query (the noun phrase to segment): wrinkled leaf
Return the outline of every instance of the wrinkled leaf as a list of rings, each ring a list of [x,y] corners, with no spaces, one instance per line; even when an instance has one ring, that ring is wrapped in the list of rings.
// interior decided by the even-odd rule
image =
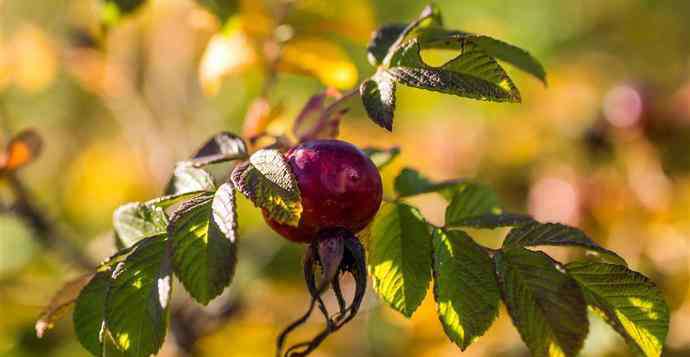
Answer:
[[[184,162],[177,165],[171,178],[168,183],[165,191],[166,195],[176,195],[199,191],[215,191],[215,185],[212,176],[206,171],[200,168],[196,168],[187,163]]]
[[[230,283],[234,274],[236,262],[237,215],[235,209],[235,193],[231,184],[227,183],[221,186],[212,198],[203,197],[189,201],[179,208],[171,219],[169,234],[172,238],[174,254],[173,259],[175,273],[192,297],[204,305],[208,304],[212,299],[221,294]]]
[[[165,233],[167,228],[168,221],[165,213],[162,208],[138,202],[133,202],[120,207],[113,213],[113,226],[117,237],[124,247],[129,247],[144,238]]]
[[[368,263],[373,282],[373,286],[378,295],[390,306],[408,317],[412,315],[425,297],[431,278],[431,259],[432,243],[428,225],[417,209],[404,204],[385,204],[380,210],[371,226],[368,249]]]
[[[567,271],[578,283],[582,288],[586,300],[592,310],[622,335],[628,344],[639,356],[656,357],[661,356],[669,325],[669,311],[662,294],[648,278],[621,265],[587,262],[577,262],[566,265]]]
[[[377,148],[373,147],[363,148],[362,150],[369,158],[374,163],[376,167],[380,170],[392,162],[400,153],[399,147],[393,147],[386,149]]]
[[[500,252],[494,257],[503,299],[515,326],[534,357],[552,357],[556,356],[575,357],[581,349],[589,327],[585,300],[577,283],[570,277],[547,256],[543,253],[530,251],[523,248],[518,248]]]
[[[458,180],[451,180],[440,182],[432,182],[416,170],[409,168],[403,168],[394,181],[394,188],[400,197],[405,197],[434,192],[438,192],[458,184]]]
[[[373,76],[362,83],[359,89],[363,104],[370,118],[378,125],[392,132],[393,118],[396,100],[395,93],[396,87],[392,77],[384,71],[379,71]]]
[[[445,232],[437,228],[434,232],[434,293],[437,304],[437,311],[446,335],[464,351],[470,344],[483,335],[497,317],[500,298],[500,292],[495,276],[493,262],[484,249],[478,245],[465,233],[461,231]]]
[[[446,226],[455,226],[470,218],[492,214],[496,214],[500,213],[500,205],[498,197],[495,192],[488,187],[480,184],[466,182],[468,183],[461,183],[454,187],[452,191],[453,195],[450,203],[445,212],[445,218]]]
[[[610,260],[618,264],[626,265],[625,260],[613,251],[606,249],[595,243],[581,231],[575,228],[560,224],[550,223],[542,223],[534,221],[533,222],[517,227],[511,230],[503,242],[503,248],[545,246],[577,246],[603,255]]]
[[[393,44],[389,47],[387,56],[383,60],[384,66],[389,66],[391,62],[391,57],[395,56],[396,52],[406,43],[412,39],[429,30],[443,27],[443,20],[439,8],[433,3],[424,8],[416,19],[404,27]]]
[[[202,146],[189,162],[194,167],[200,167],[215,163],[227,161],[231,160],[244,159],[247,157],[247,148],[243,139],[237,135],[227,132],[221,132],[210,139]]]
[[[278,222],[294,226],[298,225],[302,211],[301,196],[296,180],[282,154],[276,150],[263,149],[258,151],[251,156],[249,161],[237,166],[232,173],[232,181],[237,189],[253,202],[255,206],[264,209],[269,216]]]

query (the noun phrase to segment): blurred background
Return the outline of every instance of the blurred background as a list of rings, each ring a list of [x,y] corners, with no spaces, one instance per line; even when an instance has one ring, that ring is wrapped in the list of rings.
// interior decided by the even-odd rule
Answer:
[[[44,139],[44,154],[18,176],[60,235],[97,261],[114,252],[110,218],[117,205],[159,196],[176,161],[187,158],[209,137],[219,131],[285,133],[307,98],[326,87],[349,89],[374,70],[366,61],[366,44],[373,29],[385,23],[410,21],[424,7],[425,1],[341,0],[241,1],[222,8],[219,18],[192,0],[150,0],[126,18],[95,0],[0,0],[0,144],[24,128],[35,128]],[[362,146],[401,146],[402,156],[382,172],[387,191],[399,169],[409,165],[436,179],[471,177],[493,185],[511,211],[530,213],[540,220],[562,222],[583,228],[596,241],[621,254],[633,269],[643,272],[660,286],[673,313],[665,356],[690,356],[690,25],[688,0],[466,1],[438,1],[448,27],[491,35],[529,50],[546,65],[549,87],[506,66],[522,94],[523,104],[486,103],[399,86],[393,134],[369,122],[358,99],[347,102],[351,110],[342,121],[340,138]],[[305,310],[309,301],[301,273],[302,247],[286,243],[264,225],[259,210],[240,198],[240,262],[234,282],[223,298],[236,302],[229,320],[195,343],[195,356],[272,356],[276,333]],[[51,296],[63,283],[83,272],[75,262],[55,249],[46,249],[36,237],[36,228],[10,213],[0,214],[0,356],[87,356],[74,337],[70,317],[59,322],[41,340],[35,336],[34,323]],[[370,291],[356,320],[329,339],[314,356],[457,356],[461,351],[443,335],[431,294],[410,321],[385,306]],[[498,322],[462,356],[528,356],[503,307]],[[629,356],[622,338],[594,317],[582,356]],[[443,200],[431,195],[413,199],[430,221],[442,224]],[[0,181],[0,210],[15,199],[6,181]],[[476,236],[486,245],[498,246],[505,231]],[[303,337],[320,329],[322,321],[313,319]],[[179,352],[167,342],[161,356],[176,356]],[[229,171],[228,165],[214,168],[219,180]],[[184,302],[187,297],[179,288],[174,299]],[[573,253],[553,251],[566,261]],[[278,44],[282,44],[279,61],[275,60]],[[278,73],[271,83],[272,68]]]

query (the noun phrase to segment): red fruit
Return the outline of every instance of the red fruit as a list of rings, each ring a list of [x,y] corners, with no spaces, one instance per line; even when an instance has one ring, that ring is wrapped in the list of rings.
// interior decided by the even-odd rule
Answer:
[[[264,210],[264,219],[274,230],[287,239],[297,242],[312,242],[323,229],[343,228],[353,233],[361,231],[374,217],[379,208],[382,197],[382,187],[380,175],[377,168],[363,152],[351,144],[337,140],[312,140],[294,147],[285,154],[286,158],[297,180],[301,193],[303,212],[298,226],[294,227],[279,223],[268,217]]]

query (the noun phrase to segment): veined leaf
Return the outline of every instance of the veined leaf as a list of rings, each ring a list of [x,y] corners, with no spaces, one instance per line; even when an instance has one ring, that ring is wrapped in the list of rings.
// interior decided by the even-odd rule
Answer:
[[[92,279],[95,274],[89,273],[80,276],[68,282],[53,296],[41,315],[35,326],[36,333],[39,338],[42,338],[45,332],[53,327],[53,324],[60,319],[66,312],[76,301],[81,291]]]
[[[428,225],[417,209],[408,205],[395,203],[383,205],[371,226],[368,250],[368,263],[374,289],[386,303],[406,316],[410,317],[425,297],[431,278],[431,261],[432,243]]]
[[[376,166],[380,170],[382,169],[394,160],[400,153],[399,147],[392,147],[387,149],[383,149],[371,147],[362,149],[362,150]]]
[[[613,251],[606,249],[595,243],[581,231],[575,228],[560,224],[550,223],[542,223],[534,221],[533,222],[517,227],[511,230],[503,242],[503,248],[546,246],[575,246],[599,253],[617,264],[626,265],[625,260]]]
[[[145,204],[151,206],[160,208],[166,210],[178,204],[196,197],[203,196],[212,196],[214,192],[206,191],[193,191],[177,194],[167,195],[156,198],[145,202]]]
[[[391,24],[383,26],[373,33],[367,48],[369,62],[373,67],[382,64],[391,47],[396,41],[407,26],[406,24]]]
[[[95,274],[81,291],[76,301],[73,316],[74,327],[78,339],[82,346],[94,356],[101,356],[103,349],[101,336],[104,332],[107,295],[111,284],[110,271],[102,271]]]
[[[438,315],[447,336],[463,350],[485,333],[498,315],[500,292],[495,276],[493,263],[489,255],[464,232],[459,230],[445,232],[437,228],[434,232],[434,293],[437,304]]]
[[[240,136],[227,132],[222,132],[215,135],[202,146],[189,162],[193,166],[198,168],[207,165],[231,160],[246,159],[248,150],[244,141]]]
[[[472,38],[485,52],[499,60],[506,62],[525,72],[530,74],[540,80],[547,85],[546,74],[542,64],[526,51],[520,48],[499,40],[483,35],[476,35]]]
[[[533,218],[527,215],[508,213],[502,213],[498,214],[485,214],[463,218],[456,219],[452,225],[445,227],[448,229],[454,229],[460,227],[467,227],[485,229],[493,229],[502,227],[519,226],[533,222]]]
[[[500,214],[500,205],[498,197],[495,192],[486,186],[474,183],[466,182],[468,183],[462,183],[454,187],[452,191],[453,195],[450,203],[445,212],[445,222],[446,226],[455,226],[460,225],[465,220],[491,214]]]
[[[577,282],[581,286],[586,300],[592,310],[621,334],[634,352],[640,356],[655,357],[661,356],[669,325],[669,311],[662,295],[655,285],[648,278],[621,265],[587,262],[577,262],[566,265],[567,271]]]
[[[167,327],[168,313],[168,307],[171,291],[171,245],[164,235],[147,238],[141,241],[130,255],[122,262],[117,265],[112,274],[105,305],[105,325],[112,336],[117,347],[125,356],[142,357],[157,353],[163,343]]]
[[[176,195],[199,191],[215,191],[215,185],[211,176],[208,172],[200,168],[196,168],[188,163],[182,162],[176,166],[173,174],[168,183],[165,191],[166,195]]]
[[[396,87],[392,77],[385,71],[378,71],[376,74],[362,83],[359,89],[363,104],[370,118],[378,125],[392,132],[393,118],[396,100],[395,93]]]
[[[409,168],[403,168],[402,170],[396,178],[394,182],[394,188],[401,198],[415,195],[440,191],[458,184],[458,180],[451,180],[439,182],[432,182],[416,170]]]
[[[494,257],[503,298],[515,326],[534,357],[565,357],[576,356],[581,349],[589,327],[587,317],[586,303],[578,284],[559,267],[544,253],[531,251],[522,248],[501,251]]]
[[[124,247],[130,247],[143,238],[166,233],[168,222],[167,217],[162,208],[147,204],[138,202],[132,202],[119,207],[113,214],[113,226],[117,237]]]
[[[382,62],[384,66],[388,67],[391,63],[391,59],[400,48],[402,46],[410,40],[418,36],[422,33],[431,29],[443,27],[443,20],[439,8],[433,3],[424,8],[416,19],[404,27],[393,44],[388,48],[388,52]]]
[[[421,56],[422,45],[417,38],[409,41],[389,56],[389,60],[387,72],[398,82],[413,87],[476,99],[503,102],[520,102],[521,98],[518,90],[501,66],[478,45],[470,38],[457,38],[453,37],[448,39],[459,52],[457,56],[440,67],[435,67],[425,64]]]
[[[236,262],[236,247],[237,225],[234,190],[231,184],[227,183],[220,186],[212,199],[204,197],[189,201],[181,206],[172,217],[168,235],[172,238],[174,254],[173,258],[175,273],[188,291],[197,301],[205,305],[221,293],[230,283],[234,274]]]
[[[296,180],[282,154],[276,150],[263,149],[258,151],[251,156],[249,161],[236,167],[232,174],[232,181],[237,189],[252,201],[254,205],[263,209],[267,212],[268,216],[280,223],[297,226],[303,209],[301,202],[301,195]]]

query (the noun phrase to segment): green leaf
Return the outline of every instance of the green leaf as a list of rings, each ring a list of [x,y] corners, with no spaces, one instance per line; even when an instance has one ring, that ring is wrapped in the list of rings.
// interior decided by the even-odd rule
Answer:
[[[669,311],[662,294],[650,280],[641,274],[620,265],[588,262],[577,262],[566,265],[567,272],[578,282],[591,309],[613,327],[622,336],[637,355],[651,357],[661,356],[669,325]]]
[[[392,162],[400,153],[399,147],[392,147],[387,149],[383,149],[371,147],[362,150],[376,166],[380,170]]]
[[[581,247],[594,252],[599,253],[617,264],[627,265],[625,260],[613,251],[606,249],[595,243],[581,231],[575,228],[560,224],[550,223],[542,223],[534,221],[533,222],[517,227],[511,230],[503,242],[503,248],[545,246],[574,246]]]
[[[454,229],[460,227],[467,227],[485,229],[493,229],[503,227],[520,226],[534,221],[533,218],[527,215],[508,213],[502,213],[498,214],[485,214],[463,218],[456,219],[452,225],[445,227],[448,229]]]
[[[297,182],[288,164],[282,154],[276,150],[263,149],[256,152],[251,156],[249,161],[237,166],[232,173],[232,180],[236,188],[252,201],[254,205],[265,210],[268,216],[280,223],[294,226],[298,225],[303,208],[301,202],[301,196]]]
[[[457,226],[468,219],[491,214],[500,214],[500,205],[498,197],[495,192],[486,186],[474,183],[467,182],[457,185],[453,190],[453,195],[450,203],[445,212],[445,220],[446,226]]]
[[[206,8],[212,13],[220,20],[221,24],[225,24],[230,17],[238,11],[239,4],[237,0],[196,0],[199,4]]]
[[[378,125],[392,132],[393,118],[396,100],[395,93],[396,87],[392,77],[388,75],[386,71],[378,71],[376,74],[362,83],[359,89],[363,104],[369,117]]]
[[[426,6],[415,20],[404,27],[393,44],[388,48],[388,52],[382,62],[385,67],[390,67],[391,59],[404,44],[428,30],[443,27],[443,20],[439,8],[433,3]]]
[[[145,204],[150,206],[162,208],[164,210],[183,202],[191,199],[197,197],[206,195],[208,196],[212,196],[214,192],[204,191],[193,191],[177,194],[167,195],[156,198],[145,202]]]
[[[215,191],[215,185],[212,176],[206,171],[200,168],[195,168],[188,163],[182,162],[177,165],[173,174],[168,183],[165,191],[166,195],[177,195],[200,191]]]
[[[385,204],[381,208],[370,229],[371,234],[368,247],[368,263],[374,289],[387,304],[409,318],[424,299],[431,279],[431,261],[432,243],[428,225],[418,210],[405,204]]]
[[[458,184],[458,180],[451,180],[440,182],[432,182],[417,171],[410,168],[403,168],[400,173],[396,178],[394,182],[394,188],[401,198],[415,195],[440,191]]]
[[[214,298],[222,293],[225,287],[229,285],[235,272],[236,256],[237,218],[235,208],[235,193],[231,184],[227,183],[220,186],[212,199],[204,197],[189,201],[181,206],[172,217],[168,235],[172,238],[174,254],[173,258],[175,273],[192,297],[202,304],[206,305]]]
[[[502,41],[483,35],[477,35],[472,38],[485,52],[499,60],[509,63],[517,68],[530,74],[540,80],[546,85],[547,83],[545,71],[541,63],[525,50]]]
[[[106,325],[112,336],[118,348],[125,356],[142,357],[157,353],[163,343],[167,327],[168,313],[168,306],[171,290],[171,279],[170,244],[163,234],[142,240],[124,262],[119,263],[113,271],[105,305],[105,315]]]
[[[459,51],[458,55],[440,67],[429,66],[421,58],[422,43],[418,39],[410,40],[391,55],[387,72],[398,82],[412,87],[481,100],[504,102],[521,102],[520,93],[507,74],[500,65],[469,37],[461,37],[453,36],[445,40]]]
[[[246,159],[248,150],[243,139],[237,135],[227,132],[222,132],[215,135],[203,145],[188,163],[197,168],[212,164],[231,160]]]
[[[500,251],[494,258],[503,298],[515,326],[534,357],[576,356],[581,349],[589,327],[585,300],[577,283],[570,277],[550,258],[542,252],[535,252],[522,248]]]
[[[392,24],[383,26],[374,32],[367,48],[368,58],[369,61],[372,66],[377,66],[382,64],[391,47],[396,41],[407,26],[406,24]]]
[[[495,276],[493,262],[485,250],[474,242],[465,232],[459,230],[446,232],[437,228],[434,232],[434,293],[437,304],[437,311],[445,332],[448,337],[464,351],[468,346],[485,333],[498,315],[500,293]]]
[[[95,274],[88,283],[81,291],[76,301],[73,316],[73,321],[76,334],[79,341],[83,347],[95,356],[102,356],[102,351],[101,334],[105,319],[105,309],[108,291],[110,286],[110,271],[102,271]]]
[[[123,205],[116,210],[113,215],[113,225],[117,237],[124,247],[129,247],[145,237],[162,234],[166,233],[168,222],[166,215],[162,208],[144,203],[135,202]]]

